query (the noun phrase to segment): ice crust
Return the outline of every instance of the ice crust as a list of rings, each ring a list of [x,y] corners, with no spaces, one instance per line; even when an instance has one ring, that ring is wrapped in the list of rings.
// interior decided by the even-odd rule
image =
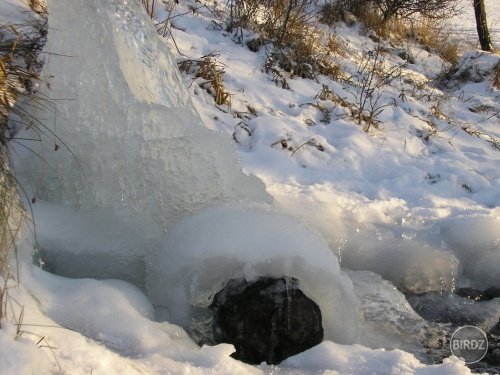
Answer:
[[[421,295],[413,295],[408,297],[408,301],[412,305],[416,312],[422,316],[426,321],[451,323],[459,326],[472,325],[482,329],[488,332],[499,322],[500,314],[500,298],[496,298],[489,301],[478,301],[466,297],[462,297],[451,293],[443,293],[431,292]]]
[[[406,300],[405,296],[391,283],[373,272],[365,271],[347,271],[347,274],[352,281],[361,317],[359,343],[372,348],[401,349],[413,353],[423,361],[428,361],[425,351],[419,339],[420,332],[426,321],[417,314]]]

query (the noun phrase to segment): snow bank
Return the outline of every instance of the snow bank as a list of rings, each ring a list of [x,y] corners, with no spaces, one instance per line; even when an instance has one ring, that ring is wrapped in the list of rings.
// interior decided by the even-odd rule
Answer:
[[[404,373],[417,374],[434,374],[439,375],[450,374],[469,374],[470,370],[464,367],[456,361],[449,359],[445,359],[441,365],[427,366],[417,361],[413,355],[399,350],[395,350],[387,352],[383,349],[373,350],[357,345],[349,347],[328,342],[324,342],[318,346],[285,361],[283,365],[297,368],[320,371],[335,371],[340,374],[355,374],[359,375],[368,374],[400,374]]]
[[[199,375],[207,374],[220,375],[238,374],[316,375],[320,372],[347,374],[470,374],[470,370],[458,361],[446,359],[442,365],[430,366],[423,365],[412,355],[399,350],[389,351],[382,349],[373,350],[359,345],[346,346],[327,341],[308,351],[288,359],[279,366],[250,366],[229,357],[234,350],[232,345],[225,344],[200,348],[193,343],[181,328],[172,324],[152,322],[146,318],[152,306],[136,288],[123,282],[107,280],[100,281],[87,279],[71,280],[49,274],[39,269],[29,267],[24,269],[23,283],[33,290],[36,299],[23,286],[15,287],[13,282],[9,284],[9,294],[16,302],[8,315],[20,316],[22,304],[24,308],[24,316],[21,328],[25,333],[15,341],[16,327],[4,321],[0,334],[0,370],[2,374],[30,375],[67,373],[77,375],[99,374],[120,375],[194,374]],[[43,337],[42,347],[35,345]]]

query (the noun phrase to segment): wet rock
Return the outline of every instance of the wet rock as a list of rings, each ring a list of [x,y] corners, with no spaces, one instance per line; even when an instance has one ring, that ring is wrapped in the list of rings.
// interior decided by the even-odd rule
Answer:
[[[229,281],[225,288],[215,295],[211,308],[214,314],[213,322],[214,342],[219,343],[232,343],[235,347],[236,351],[232,356],[237,359],[250,364],[259,364],[263,362],[270,364],[277,364],[289,357],[304,351],[320,343],[323,339],[322,315],[318,305],[304,294],[299,288],[299,282],[295,279],[284,277],[280,278],[262,277],[250,283],[242,279],[233,279]]]
[[[483,291],[471,288],[462,288],[457,291],[457,295],[478,301],[488,301],[500,297],[500,288],[495,287],[491,287]]]

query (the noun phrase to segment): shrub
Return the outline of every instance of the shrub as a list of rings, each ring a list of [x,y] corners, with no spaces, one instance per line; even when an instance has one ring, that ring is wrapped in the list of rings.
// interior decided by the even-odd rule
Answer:
[[[359,16],[363,16],[363,13],[369,12],[378,14],[383,25],[390,20],[396,18],[411,18],[415,16],[423,16],[428,19],[445,19],[457,14],[459,0],[340,0],[344,7]]]

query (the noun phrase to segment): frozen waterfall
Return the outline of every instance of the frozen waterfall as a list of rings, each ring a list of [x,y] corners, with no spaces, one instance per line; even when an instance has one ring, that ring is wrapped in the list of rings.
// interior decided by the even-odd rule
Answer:
[[[203,125],[186,91],[181,84],[179,72],[168,46],[157,36],[154,28],[139,4],[134,1],[55,1],[49,1],[50,17],[50,34],[45,50],[47,75],[50,87],[41,87],[41,94],[51,98],[45,107],[55,107],[35,114],[43,120],[44,132],[32,132],[31,137],[42,141],[27,144],[32,148],[39,144],[41,148],[36,150],[47,163],[40,162],[36,156],[28,155],[25,164],[38,199],[78,208],[126,208],[151,218],[162,227],[166,227],[179,217],[196,210],[208,202],[221,199],[246,199],[270,202],[263,185],[258,179],[242,174],[233,153],[233,146],[216,133]]]
[[[352,342],[356,336],[357,316],[351,281],[340,269],[337,260],[321,237],[298,221],[272,208],[272,200],[261,181],[241,173],[232,144],[217,133],[204,126],[181,82],[175,62],[167,44],[160,39],[138,0],[49,0],[49,38],[45,48],[47,84],[40,88],[40,93],[50,99],[34,115],[44,122],[40,129],[23,130],[22,137],[38,140],[24,143],[37,155],[20,148],[19,177],[36,201],[33,205],[39,255],[47,270],[69,277],[118,278],[131,282],[147,291],[153,303],[165,308],[172,323],[184,324],[191,303],[198,303],[203,293],[212,293],[229,277],[236,275],[255,277],[262,273],[298,277],[304,290],[323,308],[326,338],[345,343]],[[228,239],[224,233],[233,233]]]

